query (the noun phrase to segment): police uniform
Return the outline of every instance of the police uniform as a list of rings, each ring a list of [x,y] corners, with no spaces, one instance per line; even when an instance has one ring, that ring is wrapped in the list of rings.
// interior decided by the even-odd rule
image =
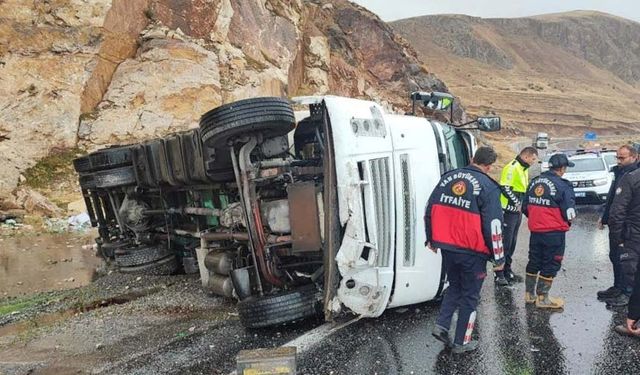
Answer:
[[[504,211],[504,230],[503,237],[505,256],[505,261],[504,274],[509,280],[513,279],[513,274],[511,270],[512,257],[516,247],[517,237],[522,218],[521,210],[522,202],[528,186],[529,180],[528,168],[531,166],[523,160],[519,155],[503,168],[500,181],[503,193],[500,198],[503,211]]]
[[[486,260],[493,259],[496,264],[503,264],[502,225],[502,211],[499,202],[500,188],[497,183],[475,166],[469,166],[446,173],[435,188],[430,197],[425,215],[425,225],[427,240],[435,248],[440,248],[446,268],[449,286],[442,303],[436,325],[443,337],[438,337],[434,329],[434,335],[442,341],[448,340],[448,333],[453,313],[458,309],[458,318],[455,335],[454,346],[466,345],[470,342],[475,323],[476,309],[483,281],[486,276]]]
[[[570,182],[562,178],[550,169],[534,179],[528,188],[523,205],[523,212],[528,218],[528,227],[531,233],[529,247],[529,259],[526,269],[526,275],[525,286],[526,290],[525,299],[527,303],[536,303],[536,306],[543,308],[562,308],[564,304],[563,299],[549,297],[548,294],[554,278],[561,267],[565,248],[565,233],[570,229],[570,222],[575,216],[575,198],[573,188]],[[556,154],[551,157],[549,161],[550,168],[573,165],[564,154]]]

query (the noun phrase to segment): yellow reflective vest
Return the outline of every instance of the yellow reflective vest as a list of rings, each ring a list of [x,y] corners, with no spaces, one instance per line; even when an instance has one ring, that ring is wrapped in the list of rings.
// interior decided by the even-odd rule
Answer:
[[[501,202],[502,208],[508,211],[518,211],[521,205],[522,198],[527,190],[529,180],[528,169],[516,159],[514,159],[503,168],[500,181],[500,184],[503,188],[503,193],[501,196]]]

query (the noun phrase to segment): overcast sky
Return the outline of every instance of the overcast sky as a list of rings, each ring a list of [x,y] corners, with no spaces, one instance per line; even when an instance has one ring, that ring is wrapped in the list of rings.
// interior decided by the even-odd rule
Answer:
[[[350,0],[367,8],[384,20],[388,21],[430,14],[463,14],[487,18],[492,17],[500,18],[511,17],[520,17],[577,10],[596,10],[620,16],[640,22],[640,1],[636,0],[541,0],[534,1],[510,0],[382,0]]]

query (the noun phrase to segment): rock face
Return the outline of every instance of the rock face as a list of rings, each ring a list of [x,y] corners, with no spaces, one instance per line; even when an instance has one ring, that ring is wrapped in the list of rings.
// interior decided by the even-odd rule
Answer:
[[[422,66],[412,48],[373,14],[345,0],[322,1],[282,0],[198,0],[186,1],[164,0],[0,0],[0,152],[6,159],[0,167],[0,196],[16,188],[21,172],[49,153],[52,148],[84,147],[90,150],[108,144],[132,142],[195,126],[201,114],[218,105],[239,99],[264,95],[287,96],[322,94],[334,94],[376,99],[399,111],[408,106],[408,91],[418,89],[447,91],[446,86]]]
[[[640,122],[640,23],[598,12],[576,11],[572,12],[514,19],[486,19],[456,15],[428,16],[391,22],[393,28],[411,42],[426,65],[447,82],[453,93],[461,97],[468,111],[475,114],[498,113],[514,131],[548,131],[554,136],[575,136],[587,131],[626,134],[637,132]]]

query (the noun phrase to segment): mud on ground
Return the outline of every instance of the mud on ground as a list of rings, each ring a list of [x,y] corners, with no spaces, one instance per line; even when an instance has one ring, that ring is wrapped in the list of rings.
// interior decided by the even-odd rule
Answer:
[[[230,301],[207,295],[200,286],[197,277],[184,275],[160,277],[124,275],[112,272],[83,287],[70,290],[49,292],[17,298],[5,298],[0,301],[0,374],[55,373],[127,373],[132,371],[124,370],[130,363],[151,353],[166,345],[195,336],[224,322],[237,320],[234,304]],[[141,371],[148,374],[156,371]]]

